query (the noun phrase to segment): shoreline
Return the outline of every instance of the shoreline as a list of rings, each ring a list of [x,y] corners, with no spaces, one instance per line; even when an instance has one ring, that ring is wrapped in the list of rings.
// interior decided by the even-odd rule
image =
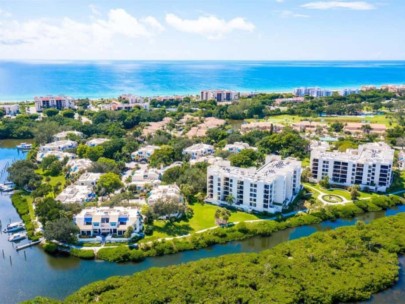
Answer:
[[[118,92],[112,92],[98,93],[91,95],[83,93],[58,93],[52,92],[37,94],[25,95],[9,97],[0,97],[0,103],[9,104],[13,103],[34,102],[34,96],[63,95],[70,96],[76,99],[83,99],[87,98],[91,100],[108,99],[118,98],[121,94],[131,94],[138,95],[145,98],[150,98],[162,96],[172,96],[176,95],[191,96],[199,96],[200,92],[192,90],[193,91],[183,91],[177,92],[173,91],[169,92],[162,92],[154,95],[152,92],[144,92],[132,93],[124,91]],[[375,86],[378,88],[384,85],[405,85],[405,79],[404,82],[385,82],[369,84],[370,83],[364,83],[330,86],[322,86],[310,84],[304,84],[298,87],[318,87],[325,90],[331,90],[338,91],[344,89],[359,89],[363,86]],[[293,94],[293,90],[298,86],[293,87],[271,88],[260,88],[256,89],[252,88],[237,88],[231,87],[226,89],[237,91],[243,94],[248,94],[252,93],[259,94]]]

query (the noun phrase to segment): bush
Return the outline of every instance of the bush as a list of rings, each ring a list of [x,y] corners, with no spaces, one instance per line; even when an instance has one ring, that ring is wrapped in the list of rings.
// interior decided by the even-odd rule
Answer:
[[[58,245],[54,243],[48,242],[43,245],[43,247],[44,251],[51,254],[55,253],[58,249]]]
[[[73,248],[70,249],[70,254],[73,256],[83,259],[93,259],[95,258],[95,254],[93,250],[84,250]]]

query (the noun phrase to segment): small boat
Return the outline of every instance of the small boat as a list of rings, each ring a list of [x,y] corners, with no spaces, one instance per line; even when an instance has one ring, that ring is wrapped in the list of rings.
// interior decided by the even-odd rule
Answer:
[[[25,226],[23,222],[15,222],[7,225],[7,226],[3,231],[4,233],[8,233],[15,232],[22,230],[26,227]]]
[[[26,233],[15,233],[17,234],[13,234],[8,237],[8,241],[11,242],[16,242],[22,240],[26,238]]]
[[[20,143],[22,144],[17,145],[17,149],[24,150],[30,150],[32,148],[32,144],[24,143]]]
[[[9,192],[14,190],[14,189],[13,185],[0,184],[0,191],[3,192]]]

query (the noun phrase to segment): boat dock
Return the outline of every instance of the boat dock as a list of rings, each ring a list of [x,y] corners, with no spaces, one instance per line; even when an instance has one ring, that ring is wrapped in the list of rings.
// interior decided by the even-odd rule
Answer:
[[[39,241],[36,241],[25,244],[18,246],[15,247],[16,251],[18,251],[28,248],[32,246],[34,246],[42,242],[40,241],[42,240],[37,240]]]

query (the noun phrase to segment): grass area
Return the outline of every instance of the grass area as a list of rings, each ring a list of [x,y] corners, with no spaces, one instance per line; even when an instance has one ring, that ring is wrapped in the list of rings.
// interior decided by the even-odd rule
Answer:
[[[150,236],[146,236],[143,241],[151,241],[159,238],[172,237],[182,235],[184,235],[201,230],[212,227],[216,225],[214,216],[216,211],[220,207],[208,204],[201,205],[197,203],[190,206],[193,211],[193,215],[190,219],[172,223],[160,220],[154,222],[154,233]],[[231,211],[230,222],[236,222],[259,219],[259,215],[251,214],[240,211]]]
[[[48,175],[41,169],[37,169],[35,172],[43,177],[44,181],[47,177],[48,178],[50,179],[48,183],[53,187],[59,182],[61,183],[63,189],[64,185],[65,187],[66,180],[65,176],[62,174],[63,175],[53,176]]]
[[[33,221],[35,220],[35,213],[33,205],[33,197],[29,194],[31,193],[25,192],[21,192],[21,197],[26,200],[29,211],[29,214],[32,222]]]
[[[274,116],[270,116],[266,118],[258,120],[252,119],[245,120],[249,122],[260,121],[265,121],[282,124],[290,125],[290,124],[305,120],[309,120],[313,121],[320,122],[332,123],[338,121],[343,123],[350,122],[364,122],[369,123],[384,124],[388,127],[392,127],[397,124],[396,120],[391,116],[387,115],[361,116],[342,116],[320,117],[305,117],[294,115],[278,115]]]
[[[306,188],[308,190],[313,193],[316,198],[319,194],[319,192],[317,192],[310,188],[314,188],[328,195],[336,195],[341,196],[347,199],[347,200],[351,200],[351,196],[349,191],[344,189],[337,189],[335,188],[331,189],[327,189],[322,187],[318,184],[307,183],[303,183],[303,184]],[[367,193],[365,192],[359,191],[360,195],[359,198],[361,199],[370,198],[373,196],[378,196],[378,194]]]

